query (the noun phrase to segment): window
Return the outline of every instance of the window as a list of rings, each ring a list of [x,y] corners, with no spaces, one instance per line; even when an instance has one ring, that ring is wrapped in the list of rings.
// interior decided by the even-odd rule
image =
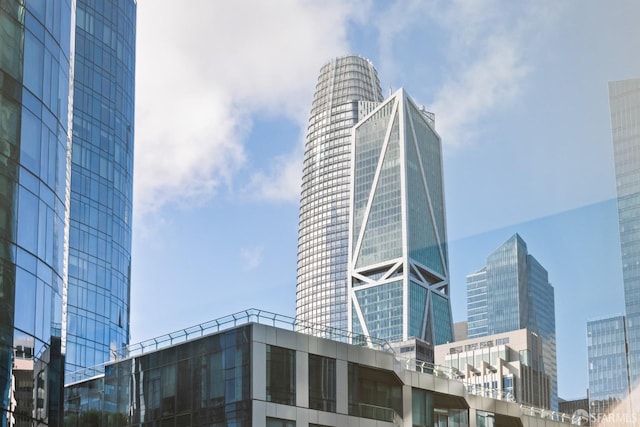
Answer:
[[[291,405],[295,405],[295,351],[289,349],[268,345],[267,348],[266,360],[267,366],[266,372],[267,376],[266,382],[267,391],[266,389],[267,400],[276,403]]]
[[[336,363],[335,359],[309,354],[309,408],[330,412],[336,412]]]
[[[394,418],[394,411],[397,415],[402,413],[402,402],[401,383],[393,372],[371,368],[352,363],[348,364],[348,401],[349,407],[348,411],[349,415],[392,422]]]
[[[424,427],[433,425],[433,395],[430,391],[412,388],[412,423],[414,427]]]
[[[266,423],[266,427],[295,427],[296,424],[295,421],[283,419],[268,417],[267,416]]]
[[[495,415],[492,413],[490,413],[482,411],[477,411],[476,414],[476,426],[479,427],[494,427],[495,425]]]

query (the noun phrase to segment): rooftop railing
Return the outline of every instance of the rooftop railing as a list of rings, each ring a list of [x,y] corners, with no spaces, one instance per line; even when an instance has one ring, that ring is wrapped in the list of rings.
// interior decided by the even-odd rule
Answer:
[[[124,350],[125,358],[142,355],[146,352],[153,351],[204,336],[209,334],[216,333],[239,326],[254,323],[261,324],[302,333],[340,342],[371,347],[375,349],[393,353],[392,349],[386,340],[355,333],[299,320],[295,318],[257,309],[249,309],[229,315],[154,338],[127,346]]]
[[[126,346],[120,350],[112,351],[111,356],[112,360],[106,363],[73,372],[66,375],[65,384],[74,383],[103,374],[105,365],[120,360],[141,355],[205,336],[252,323],[261,324],[302,333],[334,341],[342,342],[354,345],[365,346],[391,353],[395,353],[386,340],[299,320],[295,318],[266,311],[252,308],[226,316]]]

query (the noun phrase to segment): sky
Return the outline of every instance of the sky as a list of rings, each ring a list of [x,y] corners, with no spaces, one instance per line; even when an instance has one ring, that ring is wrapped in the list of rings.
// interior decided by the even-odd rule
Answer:
[[[483,267],[487,256],[517,231],[527,243],[529,252],[546,268],[555,290],[559,396],[567,399],[587,396],[586,320],[620,313],[624,310],[607,87],[607,81],[640,77],[640,2],[633,0],[584,0],[517,2],[509,0],[279,1],[138,0],[131,342],[138,342],[252,307],[294,317],[299,193],[306,124],[320,67],[333,57],[355,53],[370,59],[377,68],[384,94],[403,86],[413,99],[436,114],[436,129],[442,138],[453,316],[455,321],[466,320],[466,274]]]

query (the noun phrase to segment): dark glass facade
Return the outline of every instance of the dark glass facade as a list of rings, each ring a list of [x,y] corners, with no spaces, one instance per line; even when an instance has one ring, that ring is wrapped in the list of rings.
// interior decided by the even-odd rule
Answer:
[[[99,418],[102,425],[125,426],[151,425],[191,426],[232,425],[242,427],[251,425],[251,326],[246,326],[151,353],[106,365],[102,389],[99,383],[94,386],[90,381],[67,387],[65,420],[67,427],[87,425],[87,420],[95,418],[95,407],[102,405]]]
[[[134,96],[136,5],[135,0],[112,0],[106,1],[76,0],[75,56],[70,214],[67,351],[66,366],[67,373],[113,360],[115,356],[129,341],[132,190],[134,117]]]
[[[402,414],[402,384],[396,376],[387,371],[380,370],[350,362],[348,368],[348,410],[350,415],[384,421],[393,422],[397,414]]]
[[[266,395],[267,401],[289,405],[296,405],[296,380],[295,351],[277,346],[267,345],[266,354],[266,380],[267,384],[266,391]]]
[[[62,412],[62,373],[64,360],[62,304],[67,262],[64,244],[66,235],[68,159],[70,152],[69,118],[70,92],[71,24],[74,12],[70,1],[7,0],[0,2],[0,154],[0,402],[0,425],[60,425]]]
[[[309,354],[308,364],[309,374],[309,408],[316,409],[328,412],[336,412],[336,360],[331,358]]]

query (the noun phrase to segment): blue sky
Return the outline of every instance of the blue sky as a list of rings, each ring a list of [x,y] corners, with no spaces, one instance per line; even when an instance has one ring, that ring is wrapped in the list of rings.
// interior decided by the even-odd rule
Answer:
[[[169,0],[138,0],[138,20],[134,232],[132,270],[132,341],[139,341],[251,307],[294,315],[295,299],[298,201],[305,127],[319,67],[333,57],[353,52],[369,58],[377,66],[384,92],[402,87],[419,103],[436,113],[436,127],[443,141],[454,320],[465,320],[465,275],[483,266],[487,255],[516,231],[524,238],[530,251],[547,269],[556,293],[559,395],[565,398],[585,397],[587,388],[586,319],[623,312],[623,305],[615,201],[615,190],[606,81],[640,77],[640,36],[637,24],[640,2],[584,0],[521,2],[506,0],[448,1],[248,1],[220,2],[190,0],[179,8]]]

